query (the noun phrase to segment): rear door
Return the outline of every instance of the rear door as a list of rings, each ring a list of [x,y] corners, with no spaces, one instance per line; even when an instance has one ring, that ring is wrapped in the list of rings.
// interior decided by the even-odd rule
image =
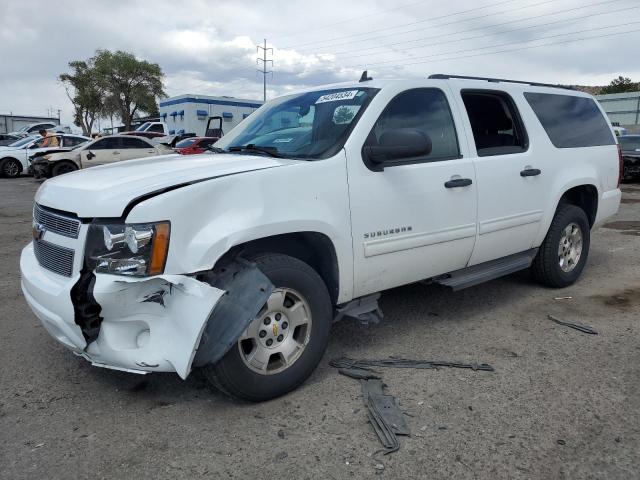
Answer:
[[[476,182],[473,161],[465,156],[466,146],[458,141],[457,129],[459,120],[450,107],[449,91],[435,88],[416,88],[400,91],[384,103],[372,128],[359,124],[357,135],[352,135],[346,145],[354,259],[354,294],[359,296],[419,280],[465,267],[471,255],[476,235]],[[401,130],[417,131],[431,139],[431,152],[420,156],[375,166],[371,165],[363,154],[363,146],[376,145],[383,146],[394,133]],[[374,111],[372,102],[368,115]]]
[[[120,160],[127,160],[156,155],[156,149],[151,144],[140,138],[121,137],[122,144],[120,156]]]
[[[466,114],[465,125],[474,161],[478,188],[478,236],[469,265],[473,265],[530,249],[536,237],[543,215],[545,199],[552,175],[548,168],[548,159],[544,158],[535,142],[529,140],[526,123],[523,118],[517,101],[506,91],[491,89],[456,89],[456,97],[460,110]],[[517,100],[524,101],[520,93]]]
[[[81,160],[82,168],[112,163],[120,160],[120,137],[106,137],[97,141],[81,152]]]

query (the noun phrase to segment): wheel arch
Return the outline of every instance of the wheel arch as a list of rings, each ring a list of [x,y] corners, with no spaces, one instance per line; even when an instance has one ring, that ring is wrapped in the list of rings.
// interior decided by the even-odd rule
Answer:
[[[251,240],[235,245],[216,260],[215,265],[240,255],[244,257],[250,257],[262,253],[278,253],[291,256],[308,264],[321,276],[329,292],[333,304],[337,304],[340,290],[340,274],[337,254],[335,246],[331,239],[325,234],[313,231],[300,231],[273,235]]]

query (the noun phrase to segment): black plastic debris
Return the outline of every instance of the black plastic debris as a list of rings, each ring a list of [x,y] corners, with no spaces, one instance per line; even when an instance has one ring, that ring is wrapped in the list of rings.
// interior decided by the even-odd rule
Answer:
[[[561,320],[557,318],[552,315],[548,315],[548,318],[552,321],[560,325],[564,326],[589,334],[594,335],[598,335],[597,331],[591,327],[586,325]]]
[[[369,379],[367,380],[361,380],[361,388],[363,401],[367,409],[368,418],[383,446],[382,454],[388,454],[396,451],[401,447],[396,435],[410,435],[410,431],[402,412],[395,397],[384,393],[385,384],[379,379]]]
[[[476,371],[489,371],[493,373],[494,369],[491,365],[484,363],[468,363],[443,361],[421,360],[408,359],[392,357],[384,359],[367,360],[369,359],[356,360],[346,357],[330,360],[330,365],[343,370],[350,369],[356,369],[375,372],[374,367],[393,368],[437,369],[440,367],[444,367],[470,369]]]

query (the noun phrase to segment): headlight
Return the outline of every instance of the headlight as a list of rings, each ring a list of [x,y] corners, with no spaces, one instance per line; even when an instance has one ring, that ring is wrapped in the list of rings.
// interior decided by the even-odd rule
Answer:
[[[89,267],[99,273],[105,273],[136,276],[142,276],[155,275],[163,273],[168,251],[170,232],[170,222],[158,222],[156,223],[134,224],[92,224],[89,229],[85,251],[86,262]]]

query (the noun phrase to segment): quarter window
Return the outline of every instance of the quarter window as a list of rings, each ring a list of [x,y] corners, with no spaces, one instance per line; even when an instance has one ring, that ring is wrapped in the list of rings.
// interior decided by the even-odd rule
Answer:
[[[463,91],[461,95],[470,121],[478,156],[489,156],[520,153],[527,150],[528,144],[526,133],[515,104],[509,95],[504,92],[484,91]]]
[[[573,148],[616,144],[610,127],[593,99],[586,97],[568,95],[535,93],[528,92],[523,94],[544,128],[554,146],[558,148]]]
[[[431,139],[432,148],[430,153],[418,159],[409,159],[406,163],[415,163],[419,161],[435,161],[459,158],[460,154],[456,132],[451,112],[445,95],[440,89],[412,89],[398,95],[389,103],[376,122],[367,140],[367,144],[378,144],[381,138],[385,132],[399,129],[410,129],[420,131]]]

